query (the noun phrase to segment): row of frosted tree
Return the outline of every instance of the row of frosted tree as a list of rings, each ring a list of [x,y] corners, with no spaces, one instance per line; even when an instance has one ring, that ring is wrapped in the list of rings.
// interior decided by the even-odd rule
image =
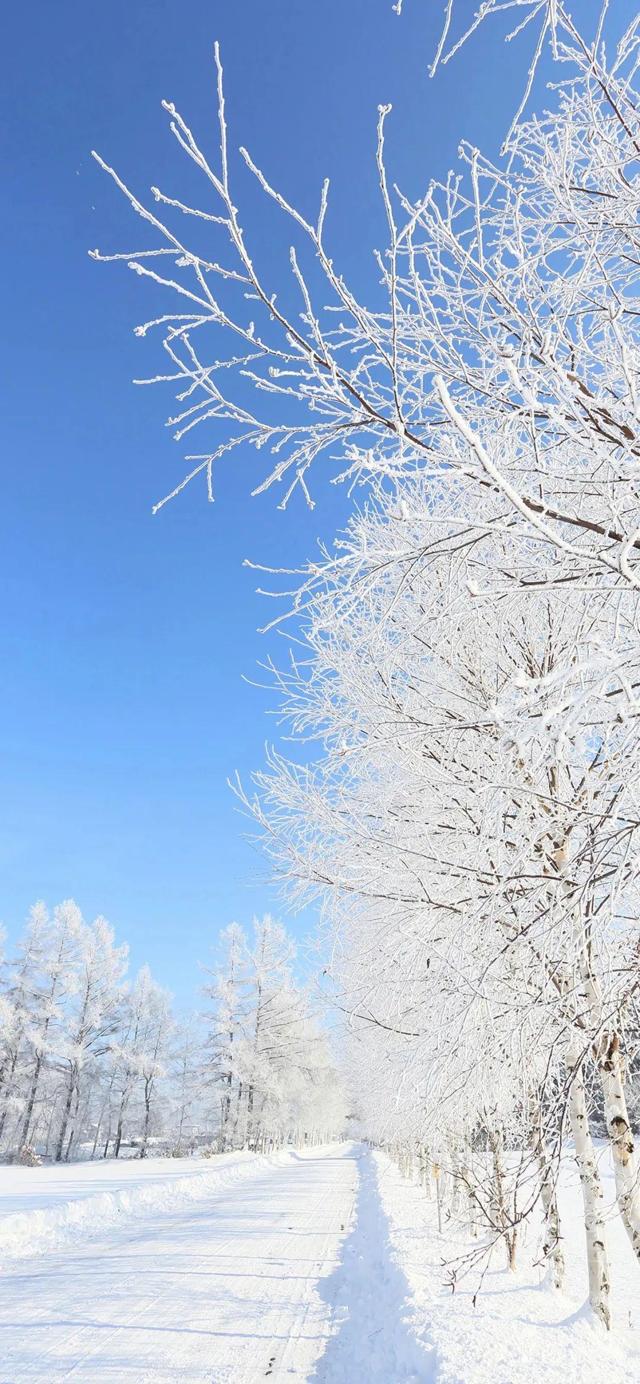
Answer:
[[[122,258],[152,289],[153,316],[137,332],[159,334],[165,355],[153,379],[174,386],[180,405],[170,421],[180,439],[199,429],[204,439],[173,494],[201,475],[211,499],[218,462],[252,446],[270,457],[262,484],[307,501],[318,465],[367,493],[345,533],[301,572],[273,578],[275,592],[287,585],[281,630],[295,629],[289,661],[272,669],[279,710],[304,748],[296,759],[273,752],[252,789],[238,791],[263,833],[277,871],[298,898],[322,903],[336,1006],[342,1012],[353,1086],[368,1136],[398,1150],[467,1224],[472,1262],[501,1241],[513,1266],[522,1222],[542,1218],[541,1258],[556,1289],[563,1283],[563,1232],[556,1193],[563,1144],[574,1153],[582,1190],[590,1306],[608,1327],[612,1288],[594,1116],[610,1141],[619,1214],[640,1259],[640,1185],[627,1096],[639,1032],[640,928],[640,652],[638,636],[640,581],[640,123],[637,92],[638,20],[620,33],[620,5],[605,6],[582,35],[561,0],[485,0],[470,28],[511,9],[533,45],[520,108],[498,158],[463,144],[458,170],[417,197],[394,186],[384,147],[390,108],[379,108],[377,165],[386,234],[366,301],[345,280],[331,246],[329,183],[322,186],[316,212],[300,211],[243,149],[237,161],[229,146],[220,54],[217,61],[220,150],[211,157],[174,106],[167,105],[171,134],[202,180],[199,204],[156,186],[148,204],[103,162],[139,217],[150,244]],[[291,275],[267,283],[238,208],[248,176],[282,215]],[[252,1081],[237,1070],[225,1126],[252,1126]],[[450,0],[435,67],[456,52],[458,7]],[[554,87],[535,114],[536,82],[551,73]]]
[[[342,1088],[334,1066],[326,1031],[320,1024],[308,993],[293,982],[294,947],[284,928],[267,915],[255,924],[252,938],[234,923],[222,935],[223,961],[206,990],[213,1005],[208,1029],[206,1069],[214,1074],[219,1112],[218,1146],[221,1152],[234,1148],[249,1147],[264,1151],[290,1140],[299,1145],[318,1144],[332,1139],[343,1132],[346,1114]]]
[[[2,965],[0,989],[0,1157],[30,1163],[45,1158],[60,1162],[78,1157],[147,1156],[149,1152],[167,1152],[180,1156],[198,1149],[269,1148],[291,1141],[305,1143],[335,1135],[344,1117],[326,1038],[313,1018],[310,997],[292,978],[293,947],[284,930],[268,916],[255,922],[252,942],[235,924],[229,931],[218,969],[210,974],[203,1013],[180,1023],[173,1014],[170,994],[154,981],[146,965],[132,981],[127,979],[128,947],[116,944],[111,926],[101,917],[88,925],[74,901],[65,901],[50,913],[41,902],[32,908],[23,938]]]

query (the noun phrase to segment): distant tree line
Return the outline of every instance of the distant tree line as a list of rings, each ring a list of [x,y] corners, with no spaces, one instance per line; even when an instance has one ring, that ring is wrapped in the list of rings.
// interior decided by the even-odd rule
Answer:
[[[338,1129],[343,1114],[326,1039],[312,1017],[309,995],[292,981],[293,945],[282,928],[268,917],[256,923],[253,945],[236,924],[225,933],[223,968],[209,975],[206,1012],[180,1021],[173,1012],[171,997],[144,966],[133,980],[127,979],[128,946],[116,944],[112,927],[101,917],[87,924],[75,902],[67,900],[50,911],[42,902],[34,905],[14,954],[3,960],[0,975],[0,1158],[33,1163],[43,1158],[59,1162],[81,1157],[147,1156],[150,1151],[183,1155],[198,1149],[269,1148],[290,1140],[311,1141]]]

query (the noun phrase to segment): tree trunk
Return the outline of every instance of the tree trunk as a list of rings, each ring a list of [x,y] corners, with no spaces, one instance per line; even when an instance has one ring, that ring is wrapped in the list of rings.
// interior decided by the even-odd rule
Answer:
[[[512,1223],[512,1219],[508,1209],[505,1192],[505,1173],[503,1161],[503,1135],[502,1130],[487,1130],[489,1144],[493,1157],[492,1217],[494,1226],[504,1241],[507,1257],[508,1267],[514,1271],[516,1262],[517,1228]]]
[[[146,1158],[148,1140],[150,1128],[150,1121],[151,1099],[152,1089],[149,1083],[145,1081],[145,1116],[140,1157],[142,1159]]]
[[[51,1106],[47,1128],[44,1154],[47,1159],[49,1156],[49,1149],[51,1142],[53,1125],[55,1114],[57,1091],[51,1102]]]
[[[239,1081],[236,1095],[235,1110],[231,1139],[232,1143],[231,1145],[234,1149],[238,1147],[238,1135],[241,1107],[243,1088],[243,1082]]]
[[[439,1234],[442,1234],[443,1227],[442,1222],[442,1217],[441,1168],[439,1164],[433,1164],[433,1173],[435,1182],[436,1192],[437,1217]]]
[[[16,1049],[13,1055],[6,1082],[8,1089],[7,1093],[4,1099],[2,1114],[0,1116],[0,1141],[3,1135],[9,1106],[8,1105],[16,1067],[18,1054]]]
[[[455,1143],[451,1142],[449,1146],[451,1177],[451,1200],[450,1204],[451,1214],[455,1219],[459,1216],[462,1204],[462,1186],[460,1160],[458,1154],[458,1149]]]
[[[471,1167],[468,1159],[470,1151],[466,1140],[463,1149],[464,1161],[459,1163],[459,1173],[461,1185],[461,1191],[466,1205],[467,1221],[470,1235],[474,1239],[478,1237],[478,1204],[474,1190],[474,1181]]]
[[[74,1091],[75,1080],[73,1072],[70,1074],[66,1100],[56,1148],[55,1158],[55,1162],[58,1163],[62,1161],[65,1138],[70,1115]]]
[[[560,1223],[556,1184],[551,1159],[541,1129],[535,1135],[535,1151],[540,1177],[540,1194],[544,1218],[544,1231],[542,1251],[544,1260],[548,1270],[549,1280],[554,1288],[560,1290],[564,1285],[565,1265],[560,1232]]]
[[[421,1146],[420,1155],[420,1177],[423,1188],[428,1199],[432,1200],[431,1163],[428,1146]]]
[[[543,1213],[543,1236],[542,1253],[547,1272],[547,1280],[554,1288],[559,1290],[563,1287],[565,1270],[564,1256],[561,1239],[559,1210],[557,1196],[557,1175],[558,1165],[554,1166],[547,1142],[544,1128],[542,1107],[538,1096],[532,1093],[530,1100],[531,1118],[531,1146],[539,1172],[540,1196]]]
[[[246,1113],[246,1122],[244,1143],[245,1147],[249,1146],[252,1137],[253,1119],[254,1093],[254,1088],[252,1083],[248,1089]]]
[[[111,1103],[114,1080],[114,1075],[112,1075],[110,1082],[97,1119],[95,1136],[91,1154],[92,1159],[96,1157],[96,1153],[103,1125],[105,1114],[109,1113],[109,1130],[111,1122]]]
[[[576,1159],[579,1171],[583,1199],[589,1287],[589,1301],[594,1314],[604,1325],[606,1329],[610,1330],[610,1279],[603,1210],[603,1194],[589,1125],[585,1094],[583,1071],[579,1054],[573,1052],[567,1056],[569,1068],[577,1064],[577,1068],[572,1080],[569,1095],[569,1114],[572,1133],[575,1141]]]
[[[79,1075],[76,1078],[75,1101],[73,1113],[73,1123],[69,1134],[64,1162],[69,1162],[70,1155],[76,1131],[80,1126],[78,1119],[80,1096]]]
[[[22,1148],[27,1142],[37,1093],[42,1062],[42,1055],[38,1054],[35,1067],[21,1131],[19,1143]]]
[[[114,1150],[114,1155],[116,1159],[118,1158],[122,1141],[123,1129],[123,1112],[122,1106],[119,1113]]]
[[[222,1101],[221,1122],[220,1151],[224,1153],[227,1149],[228,1135],[228,1127],[230,1122],[231,1110],[231,1092],[232,1074],[230,1073],[225,1079],[228,1088],[223,1097]]]
[[[628,1115],[624,1085],[623,1063],[617,1034],[604,1035],[596,1050],[595,1057],[603,1095],[606,1124],[610,1140],[617,1198],[620,1214],[635,1255],[640,1259],[640,1189],[638,1182],[640,1172]]]

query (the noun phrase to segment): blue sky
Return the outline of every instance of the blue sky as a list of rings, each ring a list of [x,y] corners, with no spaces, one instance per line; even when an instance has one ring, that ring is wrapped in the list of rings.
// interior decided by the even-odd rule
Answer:
[[[198,973],[222,925],[274,905],[275,896],[226,785],[227,775],[261,765],[264,742],[278,734],[264,714],[269,698],[245,682],[272,645],[256,632],[267,612],[243,557],[277,565],[301,559],[345,520],[348,497],[320,481],[317,508],[310,514],[298,498],[283,515],[273,495],[250,499],[260,466],[254,455],[232,459],[219,472],[216,505],[196,486],[153,519],[150,506],[180,478],[181,451],[163,427],[170,398],[129,384],[154,364],[148,347],[130,329],[147,315],[144,288],[134,275],[89,261],[86,250],[142,247],[141,227],[88,156],[93,146],[141,191],[155,181],[180,193],[180,165],[159,102],[171,98],[202,137],[214,136],[213,40],[222,44],[232,145],[244,143],[277,184],[302,206],[315,207],[321,180],[330,173],[333,191],[329,232],[335,260],[363,291],[376,280],[370,249],[385,239],[374,166],[376,108],[381,100],[395,103],[387,144],[395,177],[413,193],[453,164],[461,136],[493,152],[515,106],[528,45],[506,54],[489,28],[432,83],[427,75],[442,5],[410,0],[400,21],[387,0],[180,0],[112,0],[107,4],[33,2],[9,7],[4,21],[3,182],[4,293],[2,446],[0,757],[0,916],[13,933],[33,900],[74,896],[88,917],[102,911],[131,945],[134,966],[146,960],[183,1005],[194,1002]],[[263,271],[281,272],[269,212],[242,176],[237,187]],[[303,936],[314,920],[307,915],[292,925]]]

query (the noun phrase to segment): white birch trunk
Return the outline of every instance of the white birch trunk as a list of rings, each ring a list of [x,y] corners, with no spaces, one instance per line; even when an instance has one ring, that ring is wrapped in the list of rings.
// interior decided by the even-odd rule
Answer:
[[[582,1067],[579,1054],[573,1052],[568,1055],[569,1068],[577,1064],[577,1069],[572,1081],[569,1096],[569,1112],[571,1128],[574,1139],[583,1199],[589,1287],[589,1301],[594,1314],[610,1330],[610,1279],[604,1220],[602,1188],[589,1126]]]
[[[557,1195],[557,1171],[550,1153],[545,1134],[541,1104],[537,1096],[532,1096],[530,1101],[531,1115],[531,1145],[538,1169],[540,1182],[540,1198],[543,1211],[543,1237],[542,1252],[547,1271],[547,1281],[556,1289],[562,1289],[564,1281],[565,1266],[560,1227],[560,1219]]]
[[[433,1196],[432,1177],[432,1165],[429,1150],[425,1145],[422,1150],[421,1163],[421,1180],[427,1199],[432,1200]]]
[[[620,1214],[636,1257],[640,1259],[640,1188],[638,1184],[638,1162],[627,1110],[622,1060],[618,1035],[605,1035],[596,1053],[596,1059],[603,1095],[606,1124],[610,1140],[617,1198]]]
[[[560,1290],[564,1285],[565,1265],[560,1230],[560,1222],[556,1188],[551,1161],[543,1140],[540,1136],[537,1143],[536,1154],[540,1175],[540,1193],[544,1219],[543,1256],[548,1269],[549,1280],[554,1288]]]
[[[457,1146],[452,1142],[450,1146],[451,1205],[451,1215],[456,1218],[459,1217],[462,1204],[462,1192],[461,1169]]]
[[[504,1140],[502,1131],[488,1129],[488,1139],[493,1158],[493,1182],[491,1196],[491,1208],[494,1227],[499,1233],[504,1242],[508,1266],[512,1271],[516,1268],[517,1227],[511,1223],[506,1194],[506,1177],[503,1159]]]

